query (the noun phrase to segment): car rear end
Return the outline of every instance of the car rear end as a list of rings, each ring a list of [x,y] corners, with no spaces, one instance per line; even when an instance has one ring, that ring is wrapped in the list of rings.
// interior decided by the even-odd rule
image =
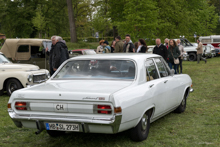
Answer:
[[[26,98],[25,94],[20,94],[15,92],[15,95],[13,92],[13,98],[10,98],[8,105],[8,109],[9,115],[14,122],[17,127],[35,128],[39,131],[45,130],[68,131],[72,131],[90,133],[109,133],[107,134],[117,133],[121,122],[121,107],[114,107],[112,102],[105,98],[107,96],[95,97],[84,97],[84,101],[80,101],[76,95],[74,100],[69,98],[75,95],[69,94],[52,96],[53,100],[46,98]]]

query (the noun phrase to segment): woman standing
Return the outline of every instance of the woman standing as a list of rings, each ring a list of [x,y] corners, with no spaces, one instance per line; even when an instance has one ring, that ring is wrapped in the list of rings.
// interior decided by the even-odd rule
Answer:
[[[143,39],[139,39],[138,44],[137,54],[138,53],[146,53],[147,49],[147,47],[146,43]]]
[[[168,49],[168,64],[171,70],[174,66],[175,74],[177,74],[177,64],[174,64],[174,59],[178,59],[178,58],[180,54],[179,48],[178,47],[176,43],[173,39],[169,40],[169,45],[170,45]]]
[[[184,51],[184,47],[180,44],[181,42],[178,38],[177,43],[180,53],[179,59],[179,63],[177,67],[177,72],[178,74],[181,73],[182,75],[182,63]],[[179,66],[180,68],[180,72],[179,71]]]
[[[103,44],[105,40],[100,40],[99,45],[97,48],[96,53],[98,54],[102,54],[103,52],[103,45],[105,44]]]

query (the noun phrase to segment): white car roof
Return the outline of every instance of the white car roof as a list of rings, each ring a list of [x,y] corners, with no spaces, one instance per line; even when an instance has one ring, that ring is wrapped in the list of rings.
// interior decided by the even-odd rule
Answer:
[[[74,57],[69,60],[84,59],[129,59],[138,60],[142,59],[144,60],[148,58],[157,57],[162,57],[160,56],[155,54],[139,53],[105,53],[107,54],[103,54],[87,55]]]

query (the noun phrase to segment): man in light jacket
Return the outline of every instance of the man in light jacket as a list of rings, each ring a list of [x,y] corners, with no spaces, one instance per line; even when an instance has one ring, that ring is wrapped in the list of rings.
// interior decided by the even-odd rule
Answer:
[[[201,40],[197,40],[198,46],[196,49],[197,51],[197,61],[198,65],[201,59],[206,62],[204,63],[207,63],[207,60],[202,57],[203,51],[203,46],[202,42],[199,41]]]

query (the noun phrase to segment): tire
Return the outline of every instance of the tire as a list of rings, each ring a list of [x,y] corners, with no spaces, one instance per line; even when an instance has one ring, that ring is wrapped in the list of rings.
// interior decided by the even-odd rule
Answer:
[[[148,110],[142,117],[140,121],[137,125],[137,126],[131,129],[130,132],[130,136],[131,140],[138,142],[147,139],[149,133],[150,125],[150,114]]]
[[[176,113],[183,113],[185,111],[186,107],[186,95],[188,94],[185,93],[184,97],[181,103],[174,111]]]
[[[189,53],[189,61],[196,61],[196,57],[197,57],[195,53]]]
[[[51,130],[47,130],[47,133],[52,137],[57,137],[61,136],[65,134],[65,131],[59,131]]]
[[[14,79],[10,79],[7,83],[6,86],[6,90],[9,97],[14,91],[15,91],[22,88],[22,86],[20,82],[18,80]]]

